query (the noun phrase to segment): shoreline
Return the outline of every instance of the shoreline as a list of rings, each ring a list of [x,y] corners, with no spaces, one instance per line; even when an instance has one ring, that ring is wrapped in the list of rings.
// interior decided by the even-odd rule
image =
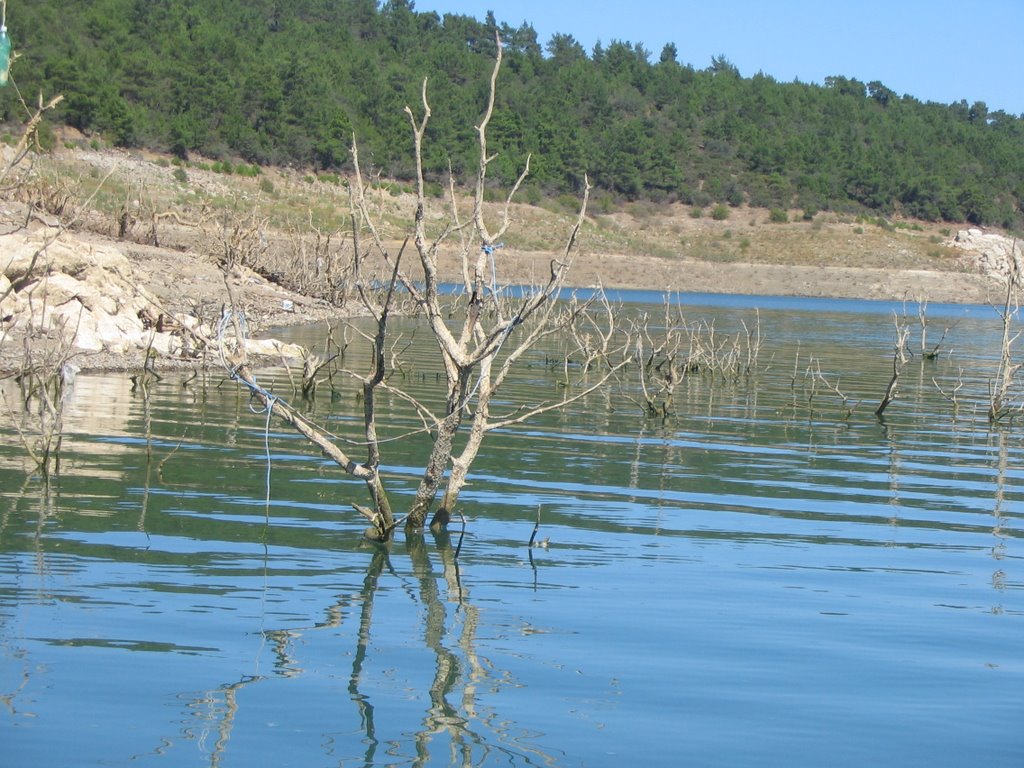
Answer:
[[[652,255],[594,254],[583,251],[573,263],[568,289],[636,290],[668,294],[879,301],[977,305],[1001,305],[1003,289],[998,281],[979,272],[839,266],[786,265],[750,262],[713,263],[684,257],[672,259]],[[126,252],[132,286],[152,305],[168,315],[202,312],[205,317],[216,317],[227,298],[223,275],[214,263],[192,252],[123,243],[88,233],[66,232],[59,238],[81,258],[112,250]],[[234,288],[254,327],[253,339],[267,339],[277,327],[323,323],[360,314],[351,304],[342,307],[292,292],[247,270],[234,283]],[[73,363],[83,372],[123,371],[141,372],[147,361],[147,349],[125,345],[120,349],[82,349],[73,355]],[[500,270],[504,285],[537,285],[537,278],[549,272],[551,260],[562,254],[503,250]],[[5,325],[0,343],[0,379],[16,375],[25,339]],[[162,353],[151,368],[156,371],[213,370],[218,364],[215,358],[181,358]],[[453,254],[444,254],[440,266],[445,274],[460,274]],[[282,355],[255,355],[260,364],[281,364]]]
[[[570,281],[577,288],[597,287],[672,293],[683,293],[901,301],[923,300],[930,303],[977,304],[1001,303],[1002,286],[993,278],[978,272],[916,269],[886,269],[876,267],[785,265],[747,261],[717,263],[682,257],[671,260],[655,256],[601,254],[592,256],[585,254],[574,263]],[[549,253],[514,254],[508,269],[511,284],[531,284],[535,276],[543,273],[553,255]]]
[[[1015,241],[1004,235],[973,230],[957,232],[917,226],[883,227],[842,220],[772,224],[759,209],[738,209],[731,223],[695,218],[685,209],[670,206],[641,219],[622,212],[588,217],[568,277],[568,286],[676,294],[779,297],[1001,306],[1005,300],[1006,259]],[[224,277],[215,260],[224,232],[180,223],[161,223],[161,245],[146,244],[145,238],[116,239],[92,221],[64,230],[55,218],[31,212],[22,204],[9,201],[0,206],[0,251],[9,257],[0,280],[0,379],[16,375],[25,361],[26,328],[42,352],[60,349],[59,331],[38,331],[53,325],[57,313],[64,328],[74,328],[79,349],[73,362],[84,371],[141,371],[160,317],[177,326],[192,321],[215,325],[228,298]],[[339,306],[295,292],[245,269],[232,279],[233,291],[249,319],[253,339],[265,339],[268,331],[278,327],[337,320],[361,314],[355,298]],[[547,282],[552,262],[564,259],[566,253],[512,241],[493,255],[500,285],[538,285]],[[556,242],[565,217],[534,207],[516,208],[517,227],[539,241]],[[211,368],[214,360],[174,356],[183,343],[161,338],[156,370]],[[438,272],[452,282],[461,282],[462,263],[454,247],[439,251]],[[390,214],[403,221],[410,200],[386,198]],[[122,329],[100,340],[96,334],[101,327]],[[85,325],[94,335],[89,343],[81,341]],[[155,169],[139,161],[133,167]],[[270,240],[281,234],[269,229]]]
[[[617,278],[604,280],[602,287],[607,290],[638,291],[662,294],[753,298],[762,297],[769,300],[804,299],[845,301],[918,302],[965,306],[994,306],[1000,303],[1000,286],[993,280],[982,275],[921,270],[890,270],[842,267],[805,267],[757,264],[714,265],[696,262],[683,263],[692,273],[684,286],[668,288],[657,280],[663,270],[651,269],[647,274],[656,276],[652,281]],[[272,338],[278,328],[300,325],[314,325],[358,316],[359,312],[287,292],[264,280],[246,285],[245,300],[259,316],[254,339]],[[136,350],[125,352],[83,352],[76,356],[75,362],[84,373],[141,371],[146,361],[145,351]],[[154,367],[155,372],[214,370],[221,366],[215,357],[204,359],[178,359],[160,356]],[[532,285],[536,263],[544,258],[539,254],[525,254],[515,259],[519,263],[510,269],[510,285]],[[258,355],[252,356],[258,367],[282,365],[283,357]],[[598,288],[598,283],[577,280],[565,290]],[[598,261],[607,266],[620,260],[610,256],[602,256]],[[282,309],[286,301],[291,301],[291,310]],[[624,259],[635,266],[635,256]],[[200,298],[193,296],[184,300],[198,302]],[[175,304],[186,297],[178,293]]]

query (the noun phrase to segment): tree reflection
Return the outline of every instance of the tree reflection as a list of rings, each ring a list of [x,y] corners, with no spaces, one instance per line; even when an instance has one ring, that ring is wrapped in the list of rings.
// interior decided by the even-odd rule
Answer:
[[[509,765],[553,764],[554,758],[516,739],[509,720],[479,702],[480,693],[495,693],[509,678],[478,652],[479,609],[470,603],[461,576],[458,558],[461,540],[453,545],[450,532],[435,533],[432,548],[422,536],[407,536],[404,545],[412,577],[403,591],[425,609],[420,621],[423,645],[433,657],[433,674],[426,691],[425,706],[418,728],[403,733],[410,749],[409,762],[416,767],[439,762],[465,766],[481,764],[497,751]],[[324,620],[312,626],[265,630],[262,634],[274,654],[274,677],[297,678],[306,674],[295,643],[312,632],[341,628],[349,619],[359,616],[346,691],[355,708],[364,747],[361,762],[366,766],[379,765],[383,750],[391,764],[402,744],[394,739],[394,723],[386,723],[390,736],[383,737],[372,697],[364,690],[374,682],[369,679],[373,645],[373,622],[376,599],[387,576],[403,579],[392,564],[392,552],[386,545],[374,545],[359,592],[342,596],[324,610]],[[191,735],[209,749],[209,765],[221,765],[240,710],[239,695],[243,688],[271,678],[270,673],[250,675],[215,689],[194,700],[190,708],[195,718],[210,724],[206,731]],[[217,733],[212,748],[208,744],[210,733]]]
[[[363,584],[360,616],[356,650],[353,659],[351,674],[349,680],[348,691],[358,711],[361,726],[365,733],[367,748],[365,759],[366,765],[372,765],[379,743],[376,733],[373,704],[369,698],[361,693],[360,688],[370,642],[374,601],[385,564],[390,567],[387,548],[378,545],[374,550]],[[333,626],[335,617],[339,618],[344,615],[341,610],[329,612],[330,619],[327,626]]]
[[[889,494],[887,500],[889,507],[892,511],[888,522],[893,526],[900,526],[900,520],[899,511],[902,505],[902,495],[901,482],[903,475],[903,461],[897,432],[888,424],[883,416],[879,414],[878,419],[883,435],[883,443],[887,448],[888,465],[887,469]]]
[[[11,499],[0,516],[0,544],[5,544],[11,523],[11,517],[25,501],[35,501],[35,523],[31,538],[36,571],[39,581],[37,600],[50,599],[46,584],[49,571],[43,546],[43,537],[47,524],[58,516],[59,486],[52,482],[53,478],[45,475],[26,475],[16,494]],[[18,682],[14,689],[0,692],[0,703],[10,716],[35,718],[37,714],[21,709],[19,699],[28,688],[34,674],[41,672],[44,668],[32,662],[28,649],[16,641],[17,634],[3,624],[9,617],[4,610],[0,613],[0,653],[12,670],[16,664],[20,666],[20,672],[12,675]],[[33,489],[39,492],[33,500]]]
[[[209,693],[205,696],[193,702],[191,707],[195,712],[197,719],[216,722],[216,739],[209,753],[210,757],[209,764],[214,767],[221,765],[222,760],[226,753],[228,744],[239,710],[238,693],[247,686],[265,678],[258,676],[244,676],[239,681],[221,686],[217,691]],[[206,751],[209,731],[205,729],[198,737],[199,747]]]
[[[1007,538],[1004,528],[1007,521],[1006,510],[1006,493],[1007,473],[1009,462],[1009,448],[1006,430],[1000,428],[996,433],[997,447],[998,451],[996,469],[994,504],[993,510],[994,522],[992,533],[996,540],[991,551],[992,558],[998,562],[1006,558]],[[1006,587],[1006,574],[1000,566],[993,572],[991,580],[993,587],[997,592],[1002,593]],[[992,612],[998,614],[1003,612],[1002,604],[993,607]]]

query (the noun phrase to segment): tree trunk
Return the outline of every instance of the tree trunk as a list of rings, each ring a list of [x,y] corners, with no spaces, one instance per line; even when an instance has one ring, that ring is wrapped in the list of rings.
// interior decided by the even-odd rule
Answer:
[[[451,461],[451,470],[440,508],[449,513],[453,510],[459,496],[467,481],[469,470],[477,456],[487,430],[489,415],[489,403],[494,390],[491,378],[491,358],[486,358],[481,364],[481,368],[476,405],[466,444],[460,454]]]
[[[416,530],[424,527],[427,515],[432,506],[451,459],[454,438],[462,424],[461,409],[456,406],[456,410],[448,415],[438,426],[432,450],[407,518],[405,526],[407,530]]]

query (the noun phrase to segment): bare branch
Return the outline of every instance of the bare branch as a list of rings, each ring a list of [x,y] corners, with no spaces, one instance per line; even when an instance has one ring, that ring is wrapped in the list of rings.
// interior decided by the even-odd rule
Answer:
[[[486,132],[493,113],[496,93],[496,83],[503,56],[503,46],[499,33],[495,34],[497,51],[494,65],[491,75],[486,109],[480,123],[476,128],[479,142],[479,160],[474,211],[474,216],[476,228],[484,245],[489,246],[495,244],[495,238],[489,233],[484,220],[483,208],[487,171],[487,166],[495,158],[487,154],[487,139]]]
[[[902,369],[907,361],[906,345],[909,335],[909,328],[904,325],[894,313],[895,334],[896,338],[893,355],[892,366],[892,374],[882,399],[875,411],[875,416],[882,417],[886,409],[898,395],[898,382]]]

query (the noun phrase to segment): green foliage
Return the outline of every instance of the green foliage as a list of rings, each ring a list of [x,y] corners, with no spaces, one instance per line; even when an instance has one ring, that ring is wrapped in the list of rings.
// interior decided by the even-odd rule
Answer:
[[[726,205],[721,203],[714,206],[711,211],[711,218],[716,221],[723,221],[728,219],[730,215],[730,208]]]
[[[50,123],[43,119],[39,124],[36,135],[39,148],[45,152],[51,152],[56,147],[57,141],[57,137]]]
[[[772,208],[769,213],[769,221],[772,223],[789,223],[789,217],[786,210],[779,208]]]
[[[405,105],[419,114],[424,76],[433,113],[423,167],[429,182],[444,185],[450,167],[461,180],[475,167],[473,133],[499,30],[507,48],[491,130],[491,180],[502,186],[514,180],[531,154],[530,198],[579,194],[585,172],[609,207],[623,200],[674,201],[697,207],[750,204],[772,209],[861,213],[1020,227],[1024,224],[1024,120],[977,101],[943,105],[900,96],[880,83],[835,75],[823,85],[778,82],[760,73],[747,79],[722,55],[703,70],[680,62],[677,45],[668,43],[657,57],[640,45],[616,40],[588,54],[569,34],[558,34],[542,46],[528,23],[513,27],[494,19],[414,11],[414,3],[364,0],[192,0],[176,3],[133,0],[40,0],[19,5],[7,22],[18,27],[20,60],[15,64],[22,93],[63,93],[59,119],[117,145],[169,150],[183,161],[196,152],[221,162],[220,172],[250,173],[250,165],[289,164],[316,173],[346,171],[354,134],[369,168],[400,181],[413,178],[411,135]],[[0,94],[0,114],[14,119],[19,106],[9,90]]]

